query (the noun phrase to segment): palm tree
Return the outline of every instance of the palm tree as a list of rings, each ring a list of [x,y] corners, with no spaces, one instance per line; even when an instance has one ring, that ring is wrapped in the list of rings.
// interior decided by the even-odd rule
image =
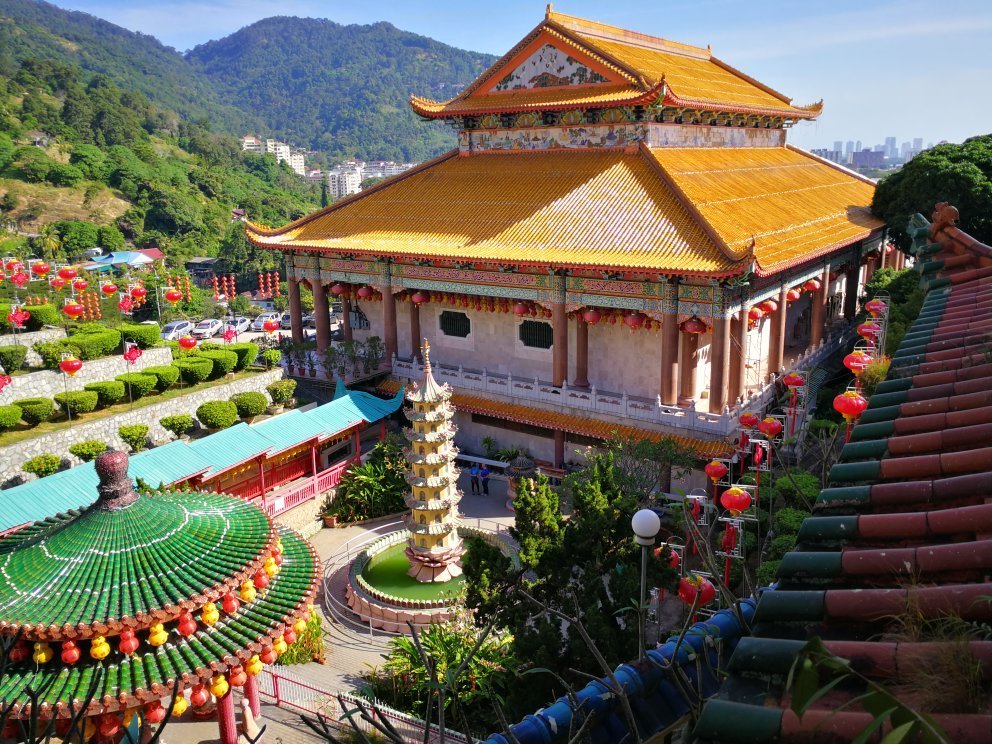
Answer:
[[[46,259],[51,260],[55,259],[62,246],[62,241],[58,232],[53,224],[49,224],[42,227],[37,240],[37,244]]]

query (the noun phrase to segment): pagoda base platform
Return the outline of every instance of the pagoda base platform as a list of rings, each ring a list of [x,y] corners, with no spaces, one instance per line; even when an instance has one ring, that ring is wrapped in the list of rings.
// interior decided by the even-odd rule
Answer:
[[[456,563],[440,566],[434,566],[418,562],[414,562],[408,572],[409,576],[422,583],[442,583],[447,582],[463,574],[461,566]]]

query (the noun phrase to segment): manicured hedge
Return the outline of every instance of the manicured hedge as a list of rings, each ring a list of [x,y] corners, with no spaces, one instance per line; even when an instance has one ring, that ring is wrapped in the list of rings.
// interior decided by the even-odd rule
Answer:
[[[98,398],[98,407],[103,408],[114,405],[122,400],[126,394],[125,383],[118,381],[105,381],[91,383],[84,385],[84,390],[97,392]]]
[[[199,406],[196,410],[196,416],[203,425],[210,429],[224,429],[230,427],[238,421],[238,412],[235,404],[229,401],[210,401]]]
[[[140,348],[145,349],[157,346],[160,342],[161,329],[159,324],[141,324],[121,323],[120,330],[126,340],[132,340],[136,342]]]
[[[115,380],[122,382],[130,390],[130,394],[133,399],[137,399],[145,396],[155,389],[158,381],[156,376],[142,373],[128,373],[116,376]]]
[[[108,450],[107,443],[101,440],[91,439],[93,440],[84,440],[69,446],[69,452],[85,462],[89,462]]]
[[[35,474],[40,478],[53,474],[58,471],[61,466],[61,456],[49,453],[45,453],[37,456],[29,460],[22,465],[21,469],[26,472]]]
[[[61,325],[62,321],[59,310],[54,304],[33,306],[21,306],[32,316],[26,321],[24,331],[39,331],[46,325]],[[13,330],[12,325],[7,319],[7,315],[11,312],[11,305],[3,302],[0,306],[0,330],[8,332]]]
[[[66,343],[78,350],[80,358],[87,360],[96,359],[112,355],[121,351],[121,333],[117,330],[104,327],[97,324],[87,324],[85,329],[70,336]]]
[[[39,397],[34,398],[27,398],[13,401],[13,404],[21,409],[23,420],[33,426],[41,423],[50,419],[54,412],[54,403],[51,398]]]
[[[98,401],[98,394],[94,391],[83,390],[85,391],[71,391],[68,393],[59,393],[54,396],[54,400],[64,412],[67,408],[73,414],[79,414],[92,412],[96,409]]]
[[[13,345],[9,346],[0,346],[0,364],[5,372],[9,374],[20,369],[23,365],[27,354],[27,347],[22,345]]]
[[[282,352],[277,349],[267,349],[260,353],[260,358],[266,367],[270,368],[278,365],[282,358]]]
[[[45,341],[37,342],[32,346],[41,358],[43,367],[54,370],[59,368],[59,364],[62,358],[62,353],[67,352],[77,357],[82,358],[82,353],[79,347],[65,339],[54,341]]]
[[[159,424],[165,429],[173,434],[177,438],[187,433],[194,425],[194,419],[189,414],[175,414],[177,415],[166,416],[159,420]]]
[[[288,403],[292,400],[296,386],[295,380],[288,379],[277,381],[267,386],[266,389],[274,403],[279,404],[284,404]]]
[[[144,424],[132,424],[119,427],[118,433],[122,440],[130,447],[133,452],[141,451],[147,445],[147,441],[149,426]]]
[[[249,342],[243,343],[235,343],[227,346],[226,350],[237,354],[238,360],[234,370],[239,371],[243,370],[250,365],[257,359],[259,352],[259,348],[257,344]]]
[[[14,428],[20,421],[22,417],[22,411],[17,405],[4,405],[0,407],[0,432],[8,431]]]
[[[205,381],[211,374],[215,364],[209,359],[204,359],[197,355],[189,357],[175,360],[172,365],[179,369],[181,379],[188,384],[196,384]]]
[[[178,382],[180,374],[178,367],[170,365],[165,365],[161,366],[153,366],[144,368],[141,372],[141,374],[154,376],[157,380],[156,387],[160,392],[164,392]]]
[[[269,402],[264,394],[257,392],[244,392],[233,395],[229,399],[236,407],[239,417],[244,419],[251,418],[260,415],[265,412]]]
[[[202,359],[209,359],[213,364],[211,378],[215,379],[223,376],[232,371],[238,362],[238,355],[234,352],[223,350],[209,350],[203,352],[198,356]]]

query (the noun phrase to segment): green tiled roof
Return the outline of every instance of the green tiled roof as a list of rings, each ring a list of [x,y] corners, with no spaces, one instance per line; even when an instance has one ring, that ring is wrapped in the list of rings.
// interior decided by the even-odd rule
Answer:
[[[38,522],[0,541],[0,618],[10,626],[86,627],[99,622],[142,617],[156,610],[173,607],[212,588],[235,588],[250,568],[254,574],[270,542],[271,525],[265,514],[247,502],[222,495],[191,492],[139,496],[135,502],[121,509],[105,509],[95,504],[84,511]],[[153,620],[147,616],[144,626]]]
[[[242,422],[233,426],[192,442],[187,446],[191,451],[211,463],[208,474],[214,474],[264,453],[271,448],[272,442],[253,427]]]

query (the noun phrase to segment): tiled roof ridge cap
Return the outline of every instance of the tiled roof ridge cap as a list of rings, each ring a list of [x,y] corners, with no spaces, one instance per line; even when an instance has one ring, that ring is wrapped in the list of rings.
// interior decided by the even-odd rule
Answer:
[[[708,60],[713,59],[711,47],[701,47],[639,32],[579,17],[556,12],[549,7],[545,19],[579,34],[654,50],[668,52],[694,58]]]

